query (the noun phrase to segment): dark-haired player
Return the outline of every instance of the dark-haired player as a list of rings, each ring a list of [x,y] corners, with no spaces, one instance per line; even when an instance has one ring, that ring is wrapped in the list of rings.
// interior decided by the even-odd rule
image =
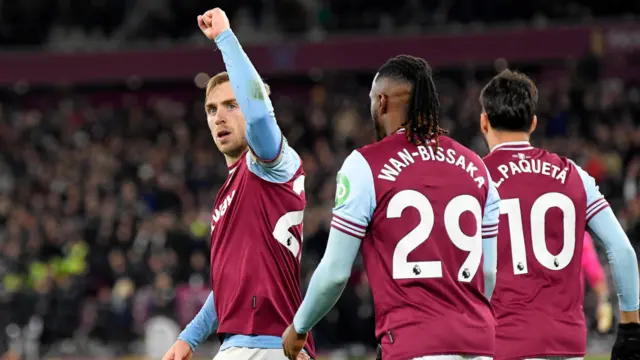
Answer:
[[[501,198],[500,211],[502,215],[498,239],[498,278],[492,302],[497,318],[496,359],[557,358],[580,358],[586,354],[586,330],[582,304],[581,259],[584,233],[587,226],[595,233],[605,247],[610,260],[620,302],[621,311],[618,350],[621,359],[630,359],[628,351],[637,351],[640,339],[637,332],[634,341],[625,336],[638,330],[638,266],[635,253],[607,202],[600,193],[593,178],[570,160],[529,145],[529,138],[536,126],[537,88],[526,75],[507,70],[494,77],[483,89],[480,99],[482,105],[481,128],[491,151],[484,159]]]
[[[283,360],[280,336],[291,321],[302,299],[299,284],[299,264],[301,252],[303,211],[305,206],[304,175],[300,158],[292,148],[288,146],[277,124],[267,88],[231,30],[225,12],[216,8],[198,17],[199,26],[208,39],[214,40],[222,55],[227,71],[214,76],[207,86],[205,107],[210,131],[216,145],[225,158],[229,171],[228,177],[216,196],[211,224],[211,279],[212,292],[199,313],[180,335],[178,340],[164,356],[164,360],[190,360],[194,349],[212,333],[216,333],[222,343],[215,360]],[[314,356],[313,342],[308,342],[306,349],[307,355]]]
[[[492,290],[495,267],[495,243],[498,226],[498,197],[485,166],[476,154],[446,136],[444,130],[439,127],[439,102],[430,67],[423,59],[403,55],[391,59],[380,68],[374,79],[370,95],[373,121],[380,141],[352,152],[345,161],[337,177],[337,189],[333,218],[326,252],[312,279],[306,296],[291,325],[283,335],[283,347],[287,356],[293,360],[304,344],[307,332],[328,312],[338,299],[350,275],[352,265],[360,247],[373,295],[376,315],[376,336],[381,346],[382,358],[386,360],[422,358],[450,359],[492,357],[494,353],[495,319],[488,300]],[[483,266],[483,244],[486,249]]]

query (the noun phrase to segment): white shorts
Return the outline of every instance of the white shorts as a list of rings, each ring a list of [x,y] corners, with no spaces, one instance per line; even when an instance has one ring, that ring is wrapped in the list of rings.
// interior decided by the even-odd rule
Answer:
[[[493,360],[493,358],[492,357],[480,356],[473,356],[453,355],[435,355],[431,356],[426,356],[412,359],[415,360]]]
[[[219,351],[214,358],[214,360],[289,360],[285,357],[283,349],[267,349],[253,348],[235,347],[231,347],[224,350]]]

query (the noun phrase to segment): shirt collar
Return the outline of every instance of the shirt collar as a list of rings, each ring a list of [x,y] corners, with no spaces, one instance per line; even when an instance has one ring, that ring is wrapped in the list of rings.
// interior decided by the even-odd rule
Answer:
[[[516,151],[530,150],[534,148],[531,146],[529,141],[513,141],[511,142],[506,142],[499,144],[492,149],[491,152],[498,150],[515,151]]]

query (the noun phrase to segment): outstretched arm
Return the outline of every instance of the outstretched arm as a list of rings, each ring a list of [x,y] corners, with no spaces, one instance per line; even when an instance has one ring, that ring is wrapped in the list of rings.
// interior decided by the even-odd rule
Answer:
[[[247,141],[254,155],[260,160],[268,163],[277,161],[282,148],[282,134],[276,122],[272,105],[268,95],[268,90],[230,28],[229,21],[224,11],[219,8],[215,8],[198,17],[198,25],[205,36],[209,39],[215,41],[222,55],[228,73],[235,97],[246,120]]]
[[[263,162],[268,163],[277,160],[282,148],[282,133],[277,124],[272,104],[269,98],[268,90],[231,29],[226,29],[214,39],[222,55],[236,99],[246,120],[246,134],[249,145],[254,155]]]

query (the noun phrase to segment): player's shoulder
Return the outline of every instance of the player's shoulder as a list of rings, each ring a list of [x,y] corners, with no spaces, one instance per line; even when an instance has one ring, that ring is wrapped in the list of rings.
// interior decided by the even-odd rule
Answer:
[[[594,188],[598,188],[594,178],[577,163],[571,159],[567,157],[561,156],[557,157],[564,163],[564,168],[571,177],[582,184],[585,189]]]
[[[534,148],[540,155],[538,156],[542,159],[551,163],[556,164],[565,168],[570,167],[575,167],[575,163],[567,157],[544,149],[538,148]]]
[[[449,136],[443,135],[438,136],[438,141],[441,145],[454,148],[467,149],[469,149],[468,148]]]
[[[366,177],[372,177],[372,172],[371,167],[368,160],[365,157],[361,148],[352,151],[345,159],[339,172],[339,173],[344,174],[348,174],[349,176]]]
[[[245,156],[245,162],[249,171],[258,178],[268,183],[274,183],[278,184],[287,183],[304,173],[302,159],[294,149],[287,144],[285,139],[283,142],[281,153],[274,161],[266,162],[256,158],[249,150]]]
[[[484,157],[482,157],[483,162],[487,165],[496,163],[500,161],[502,157],[498,154],[497,156],[496,153],[496,152],[489,151]]]
[[[460,158],[463,156],[467,163],[463,166],[466,173],[469,174],[475,185],[484,192],[489,192],[490,185],[493,181],[490,173],[481,156],[474,151],[455,140],[447,136],[439,136],[439,144],[441,144],[444,149],[450,149],[455,152],[456,156],[455,166],[460,166],[461,162]]]
[[[399,144],[398,143],[398,133],[391,135],[386,137],[379,141],[374,142],[363,146],[355,150],[360,154],[366,159],[375,158],[381,154],[383,154],[387,152],[393,148],[397,148]]]
[[[438,136],[438,143],[444,148],[450,148],[455,150],[457,154],[463,155],[470,160],[482,163],[482,158],[474,151],[450,137],[446,136]]]
[[[481,156],[471,149],[460,143],[454,139],[450,137],[446,136],[440,136],[438,139],[438,144],[446,151],[450,149],[454,151],[456,160],[455,165],[459,166],[458,158],[462,156],[469,163],[475,165],[474,169],[482,175],[486,176],[488,172],[484,162]]]
[[[584,178],[586,174],[574,161],[567,157],[559,154],[542,149],[537,149],[540,153],[540,159],[544,162],[546,162],[556,166],[561,169],[561,171],[565,173],[565,182],[573,183],[571,181],[583,182]]]

